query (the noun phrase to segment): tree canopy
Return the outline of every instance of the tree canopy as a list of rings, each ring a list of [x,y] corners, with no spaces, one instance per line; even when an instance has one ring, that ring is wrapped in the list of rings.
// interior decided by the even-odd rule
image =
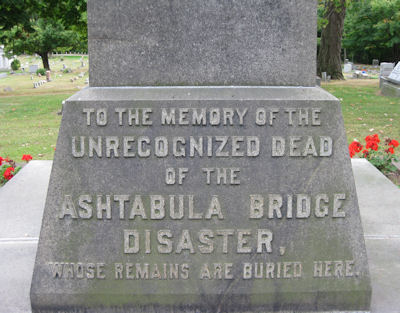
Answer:
[[[10,54],[36,53],[41,56],[44,68],[49,69],[48,53],[60,48],[74,48],[82,50],[87,50],[87,39],[86,0],[2,0],[0,3],[0,40],[5,46],[5,51]]]
[[[371,63],[372,59],[378,59],[382,61],[396,62],[400,60],[400,0],[319,0],[319,12],[318,27],[320,38],[320,42],[318,60],[318,73],[325,71],[334,78],[341,78],[341,51],[343,47],[347,50],[347,54],[354,62]]]
[[[318,72],[326,71],[334,78],[341,78],[340,61],[341,46],[347,50],[347,55],[357,62],[369,63],[375,58],[381,61],[400,61],[400,0],[319,0],[319,18],[318,22],[320,41],[318,64]],[[5,45],[6,51],[13,54],[36,53],[42,56],[44,67],[48,68],[47,56],[48,52],[70,49],[76,49],[80,51],[87,51],[87,25],[86,0],[0,0],[0,42]]]
[[[22,25],[27,28],[29,28],[30,20],[30,12],[32,8],[36,6],[36,1],[32,0],[2,0],[0,3],[0,28],[3,32],[9,30],[18,24]],[[0,33],[0,39],[4,41],[4,33]]]
[[[13,54],[34,53],[38,54],[42,59],[44,69],[50,69],[48,58],[48,53],[59,47],[63,47],[72,46],[76,44],[78,37],[76,33],[70,30],[65,30],[64,26],[59,21],[40,18],[39,19],[31,21],[30,27],[32,31],[27,31],[22,27],[18,25],[14,26],[11,30],[5,32],[6,42],[10,43],[7,45],[6,50],[12,52]]]
[[[343,45],[348,51],[348,55],[354,58],[354,60],[365,63],[369,63],[374,59],[393,62],[400,60],[400,0],[361,0],[357,1],[351,1],[347,11],[347,16],[345,22]]]

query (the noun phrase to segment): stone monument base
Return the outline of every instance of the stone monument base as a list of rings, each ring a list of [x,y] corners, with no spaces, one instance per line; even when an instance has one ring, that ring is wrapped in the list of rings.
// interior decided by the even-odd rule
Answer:
[[[31,291],[32,313],[84,312],[89,313],[156,312],[160,313],[275,312],[361,312],[370,308],[371,288],[366,254],[354,182],[339,101],[320,87],[112,87],[84,89],[67,100],[65,104],[44,214]],[[165,168],[186,168],[185,190],[177,183],[171,185]],[[169,274],[164,277],[155,268],[156,264],[180,266],[180,276]],[[215,167],[231,170],[236,172],[224,180],[204,172]],[[171,250],[162,250],[160,230],[171,234]],[[165,204],[165,216],[158,217],[152,197]],[[83,265],[89,270],[96,264],[96,277],[89,273],[82,276],[76,268]],[[185,216],[176,218],[177,202],[181,196]],[[143,233],[150,234],[147,248],[132,239],[144,237]],[[229,242],[223,243],[216,233],[230,233]],[[204,232],[208,233],[212,248],[206,249]],[[126,198],[123,210],[115,199]],[[210,276],[208,266],[221,268]],[[189,197],[195,199],[191,209]],[[245,234],[247,239],[234,239]],[[143,275],[143,268],[150,270]]]
[[[21,312],[31,313],[31,307],[29,293],[37,244],[52,164],[50,160],[42,161],[32,160],[12,180],[0,189],[0,256],[0,266],[3,270],[0,274],[0,294],[4,295],[0,313]],[[352,159],[352,164],[356,185],[367,248],[373,290],[371,312],[375,313],[390,312],[396,312],[400,306],[400,300],[397,296],[400,292],[400,286],[397,282],[400,278],[400,267],[395,267],[399,263],[397,252],[400,248],[400,221],[396,216],[400,209],[400,189],[390,182],[384,175],[365,159]],[[27,243],[21,243],[22,236]],[[384,216],[379,208],[384,208]],[[29,211],[25,206],[29,202]],[[379,198],[373,196],[380,193]]]

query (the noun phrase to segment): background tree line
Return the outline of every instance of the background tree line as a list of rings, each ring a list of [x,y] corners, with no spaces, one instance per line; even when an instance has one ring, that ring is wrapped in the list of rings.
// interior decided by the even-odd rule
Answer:
[[[346,49],[347,57],[355,62],[370,64],[373,59],[379,59],[379,61],[394,62],[400,61],[400,0],[319,0],[318,15],[318,34],[319,38],[318,55],[318,75],[322,72],[326,72],[334,78],[339,79],[343,78],[341,67],[341,63],[343,59],[342,50]]]
[[[355,62],[371,64],[372,59],[395,62],[400,60],[400,0],[319,0],[318,15],[318,34],[319,38],[318,57],[318,73],[326,72],[334,78],[343,78],[341,69],[342,55],[343,48],[346,48],[348,58]],[[53,51],[63,51],[73,49],[77,51],[87,51],[87,29],[86,0],[0,0],[0,43],[5,45],[6,52],[17,55],[35,53],[41,56],[44,68],[49,69],[48,54]]]
[[[373,58],[388,62],[396,62],[400,61],[400,0],[359,0],[357,1],[351,1],[348,7],[344,25],[343,46],[347,51],[348,58],[360,63],[371,64]]]

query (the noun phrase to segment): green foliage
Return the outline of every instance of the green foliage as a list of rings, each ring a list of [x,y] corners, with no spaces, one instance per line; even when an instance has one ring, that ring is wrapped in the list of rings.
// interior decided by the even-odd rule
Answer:
[[[74,28],[74,30],[82,33],[82,35],[86,36],[86,6],[87,0],[0,0],[0,29],[5,30],[9,30],[18,24],[23,26],[26,31],[31,31],[30,25],[32,20],[36,20],[40,18],[44,18],[58,21],[68,29]]]
[[[376,58],[382,61],[397,61],[400,57],[400,0],[361,0],[352,2],[347,11],[347,16],[345,22],[345,33],[343,42],[343,46],[348,49],[349,55],[353,55],[358,62],[370,63],[372,59]]]
[[[12,167],[15,169],[11,172],[14,177],[17,174],[21,168],[21,166],[16,166],[12,163],[4,163],[4,164],[0,166],[0,186],[4,185],[9,179],[6,179],[6,177],[4,175],[7,169]]]
[[[397,161],[398,161],[398,158],[389,154],[380,152],[381,153],[374,153],[370,155],[372,156],[366,157],[371,164],[372,164],[378,169],[382,172],[385,173],[395,172],[397,171],[397,167],[393,165],[392,160]]]
[[[40,19],[33,21],[31,25],[34,31],[32,32],[27,32],[21,25],[17,25],[5,32],[6,40],[10,43],[5,50],[10,52],[11,51],[15,54],[21,54],[26,53],[31,54],[36,53],[39,55],[53,50],[58,47],[68,47],[74,45],[77,40],[76,34],[72,31],[65,30],[64,26],[59,22],[51,20]]]
[[[346,14],[342,46],[347,49],[348,56],[352,57],[355,61],[363,63],[371,63],[372,59],[378,59],[381,61],[397,62],[400,58],[400,0],[346,0]],[[326,27],[328,23],[328,19],[326,15],[329,3],[333,3],[340,10],[340,0],[318,0],[318,35],[320,36],[322,29]]]
[[[39,74],[43,76],[46,74],[46,69],[42,68],[39,68],[36,72],[37,76]]]
[[[21,65],[20,61],[18,59],[14,59],[11,63],[11,67],[13,71],[15,71],[19,69]]]
[[[361,157],[365,158],[372,164],[381,171],[386,174],[393,172],[397,172],[397,167],[393,165],[393,161],[397,162],[398,160],[395,154],[395,150],[399,145],[398,140],[391,140],[390,138],[386,138],[383,144],[379,144],[382,143],[377,134],[376,134],[365,137],[366,144],[363,147],[359,142],[354,142],[350,144],[349,149],[351,157],[353,157],[354,153],[362,150],[362,155]],[[360,148],[356,151],[354,151],[354,146],[358,146]],[[365,148],[364,150],[361,149]]]
[[[48,59],[48,53],[61,48],[65,51],[71,49],[78,49],[82,51],[87,51],[87,27],[86,0],[2,0],[0,3],[0,40],[5,46],[5,50],[8,55],[15,54],[19,55],[26,53],[31,54],[35,53],[41,56],[45,68],[49,68]]]
[[[13,26],[18,24],[23,25],[23,27],[29,30],[30,21],[32,9],[36,8],[37,2],[36,0],[0,0],[0,29],[4,31],[5,30],[10,30]],[[0,41],[4,43],[4,34],[0,31]]]
[[[326,11],[325,1],[319,0],[318,3],[318,12],[317,10],[318,16],[318,35],[320,38],[320,34],[323,28],[325,28],[328,22],[328,20],[326,17],[325,19]]]

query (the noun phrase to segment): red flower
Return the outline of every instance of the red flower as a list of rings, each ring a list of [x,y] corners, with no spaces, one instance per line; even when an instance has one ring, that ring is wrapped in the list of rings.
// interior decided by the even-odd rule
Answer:
[[[392,147],[390,147],[386,150],[384,150],[388,153],[394,154],[394,148]]]
[[[370,135],[365,138],[366,142],[372,141],[377,143],[381,142],[380,141],[378,134],[373,134],[375,135]]]
[[[349,151],[351,159],[356,153],[357,153],[361,151],[363,147],[359,142],[355,141],[353,141],[349,146]]]
[[[378,149],[378,144],[380,141],[379,136],[376,134],[372,135],[370,135],[365,138],[366,142],[366,149],[371,149],[377,151]]]
[[[374,141],[370,141],[366,143],[366,147],[367,149],[371,149],[377,151],[378,149],[378,143]]]
[[[9,180],[14,176],[13,173],[10,173],[14,171],[14,168],[12,167],[10,167],[6,169],[3,175],[5,179]]]
[[[399,142],[398,141],[393,139],[393,140],[390,141],[388,145],[392,145],[394,147],[398,147],[399,146]]]
[[[0,158],[0,165],[1,167],[2,163],[4,160],[1,156]]]
[[[29,155],[24,155],[22,156],[22,160],[26,160],[24,161],[28,162],[31,160],[32,160],[32,156],[28,154]]]

